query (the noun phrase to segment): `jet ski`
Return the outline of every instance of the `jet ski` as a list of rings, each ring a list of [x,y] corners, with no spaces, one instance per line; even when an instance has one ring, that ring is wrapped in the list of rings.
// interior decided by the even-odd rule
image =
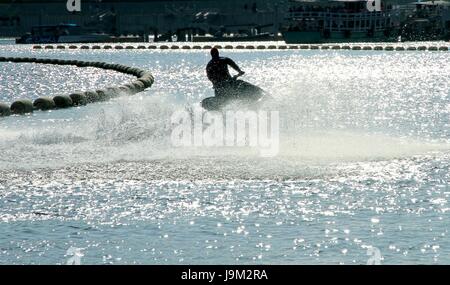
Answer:
[[[260,108],[263,102],[272,97],[259,87],[242,80],[237,79],[242,75],[235,75],[230,81],[225,83],[222,87],[216,90],[216,96],[204,99],[201,103],[202,108],[208,111],[222,111],[228,109],[247,109],[256,110]]]

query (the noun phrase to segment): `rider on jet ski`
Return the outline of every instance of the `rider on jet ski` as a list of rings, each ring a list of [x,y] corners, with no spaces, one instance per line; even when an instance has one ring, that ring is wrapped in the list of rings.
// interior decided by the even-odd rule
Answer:
[[[207,110],[220,110],[233,101],[252,107],[257,107],[258,103],[266,93],[261,88],[242,80],[237,79],[238,77],[243,75],[244,73],[234,61],[229,58],[219,56],[219,52],[217,48],[211,48],[211,54],[212,58],[207,65],[206,70],[208,78],[213,84],[213,87],[215,91],[215,97],[206,98],[202,100],[202,107]],[[228,65],[238,72],[238,74],[232,77],[229,72]]]
[[[211,48],[211,54],[212,58],[207,65],[206,70],[208,79],[213,83],[213,87],[215,91],[215,96],[227,96],[236,83],[235,79],[239,76],[243,75],[244,73],[239,67],[232,59],[225,57],[220,57],[218,48]],[[239,73],[234,79],[229,73],[228,66],[230,66]]]

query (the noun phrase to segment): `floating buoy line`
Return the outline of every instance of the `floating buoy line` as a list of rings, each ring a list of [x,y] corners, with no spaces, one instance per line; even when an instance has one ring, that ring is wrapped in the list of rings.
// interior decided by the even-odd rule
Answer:
[[[406,46],[384,45],[386,46],[378,45],[329,45],[323,44],[317,45],[313,44],[309,45],[286,45],[282,44],[276,45],[273,44],[269,45],[229,45],[200,45],[196,44],[192,45],[166,44],[159,44],[157,45],[94,45],[34,45],[33,49],[39,50],[44,49],[49,50],[58,49],[62,50],[67,49],[73,50],[77,49],[86,50],[90,49],[95,50],[105,49],[106,50],[144,50],[148,49],[155,50],[205,50],[214,47],[221,49],[252,50],[296,50],[300,49],[305,50],[356,50],[370,50],[379,51],[381,50],[390,51],[449,51],[449,46],[438,46],[434,45],[430,46]]]
[[[37,110],[47,111],[45,110],[59,109],[79,106],[83,106],[90,103],[105,101],[123,94],[129,95],[133,95],[151,87],[154,82],[154,78],[152,74],[146,71],[141,69],[120,64],[115,64],[103,62],[88,61],[40,58],[16,57],[0,57],[0,62],[29,63],[61,65],[70,65],[80,67],[93,67],[107,70],[111,70],[126,74],[132,75],[138,77],[135,81],[116,87],[108,87],[94,91],[76,92],[66,95],[59,95],[52,97],[41,97],[33,101],[26,99],[17,100],[10,105],[4,103],[0,103],[0,116],[7,116],[17,114],[27,114]]]

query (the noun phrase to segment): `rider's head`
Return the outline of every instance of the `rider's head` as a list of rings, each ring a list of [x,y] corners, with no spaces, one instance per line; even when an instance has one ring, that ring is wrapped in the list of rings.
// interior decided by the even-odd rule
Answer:
[[[219,56],[219,50],[217,48],[213,47],[210,52],[213,59],[214,58],[218,58]]]

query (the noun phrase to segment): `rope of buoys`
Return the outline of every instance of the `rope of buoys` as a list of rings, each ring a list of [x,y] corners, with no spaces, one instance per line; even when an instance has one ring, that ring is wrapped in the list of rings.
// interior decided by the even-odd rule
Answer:
[[[96,62],[73,60],[50,59],[38,58],[6,57],[0,57],[0,62],[31,63],[61,65],[73,65],[79,67],[92,67],[115,71],[135,76],[138,78],[134,81],[118,87],[109,87],[100,90],[80,92],[75,92],[68,95],[59,95],[52,97],[41,97],[33,101],[27,99],[23,99],[13,102],[10,106],[0,102],[0,117],[15,114],[24,114],[31,113],[35,110],[40,110],[45,111],[60,108],[66,108],[79,106],[83,106],[89,103],[100,102],[116,97],[122,94],[127,94],[132,95],[143,91],[152,86],[154,82],[154,78],[152,74],[144,70],[137,68],[118,64],[114,64],[103,62]]]
[[[40,97],[33,102],[33,105],[34,109],[44,111],[53,109],[57,106],[56,105],[54,101],[53,98],[49,97]]]
[[[22,100],[18,100],[12,103],[10,109],[12,114],[22,114],[29,113],[33,112],[33,103],[31,100],[25,99],[20,99]]]
[[[11,110],[9,105],[2,103],[0,103],[0,117],[5,116],[7,116],[11,115]]]
[[[250,45],[227,45],[223,46],[217,45],[213,46],[219,49],[237,49],[244,50],[242,49],[253,50],[294,50],[301,49],[305,50],[310,49],[315,50],[319,49],[324,50],[334,49],[332,50],[363,50],[367,51],[372,50],[378,51],[382,50],[391,51],[404,51],[406,50],[411,51],[415,50],[424,51],[448,51],[450,47],[444,46],[432,46],[428,47],[424,46],[415,47],[391,46],[358,46],[342,45],[344,46],[336,45],[331,46],[319,44],[317,45]],[[136,46],[127,46],[115,45],[117,46],[106,45],[102,47],[98,45],[90,46],[85,45],[79,46],[71,45],[67,47],[63,45],[59,45],[55,46],[49,45],[42,46],[38,45],[33,46],[33,49],[85,49],[114,49],[118,50],[149,49],[172,50],[177,50],[181,49],[186,50],[194,49],[198,50],[203,49],[205,50],[213,48],[211,45],[193,45],[195,46],[185,45],[181,46],[176,44],[172,45],[165,45],[152,45],[146,46],[142,45]]]

